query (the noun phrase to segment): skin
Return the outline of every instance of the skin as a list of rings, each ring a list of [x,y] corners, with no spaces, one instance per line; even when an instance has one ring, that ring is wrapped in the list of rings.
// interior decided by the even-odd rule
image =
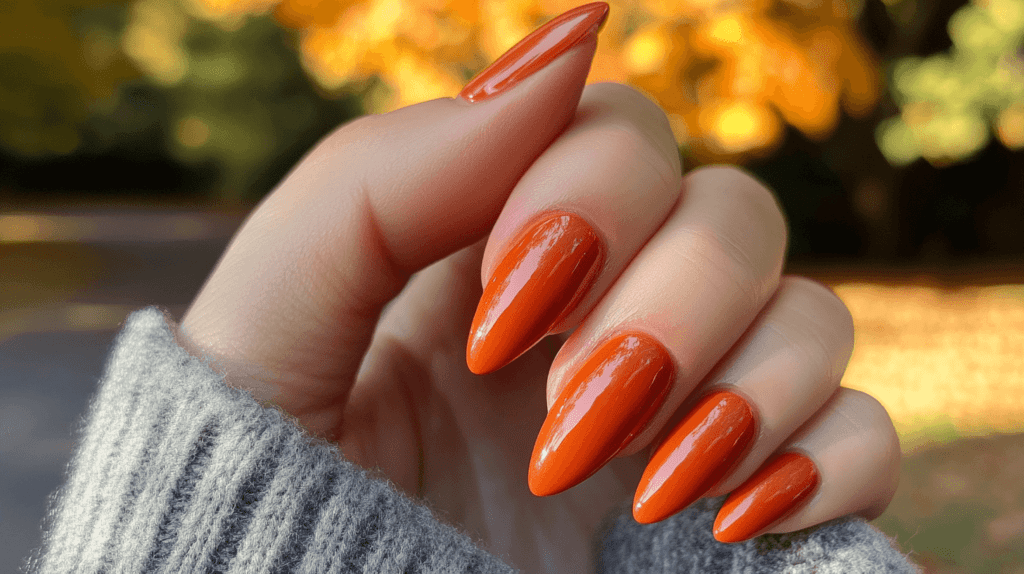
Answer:
[[[580,572],[592,569],[591,542],[600,523],[611,511],[628,511],[652,444],[703,390],[719,385],[749,397],[761,423],[753,446],[711,494],[723,494],[744,481],[770,455],[795,444],[818,464],[822,486],[807,505],[771,530],[788,532],[850,513],[877,516],[893,497],[900,449],[887,413],[866,394],[835,391],[852,347],[852,325],[844,305],[823,286],[805,279],[781,277],[786,224],[770,191],[745,173],[730,167],[703,168],[684,177],[664,112],[633,89],[613,84],[583,85],[596,43],[591,39],[573,48],[508,91],[477,104],[457,98],[432,101],[346,124],[318,145],[249,217],[180,323],[181,343],[224,373],[227,382],[288,413],[310,432],[337,443],[346,457],[388,479],[514,565],[530,572]],[[656,337],[672,356],[678,375],[658,412],[622,453],[586,482],[553,497],[535,497],[527,487],[527,468],[539,428],[565,380],[607,336],[632,327]],[[554,328],[556,333],[507,366],[482,377],[466,367],[466,340],[482,287],[523,224],[554,208],[585,215],[605,241],[608,254],[603,270],[577,308]]]

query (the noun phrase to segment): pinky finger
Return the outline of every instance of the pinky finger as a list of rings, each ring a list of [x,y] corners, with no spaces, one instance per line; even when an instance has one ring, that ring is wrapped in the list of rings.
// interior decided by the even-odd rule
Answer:
[[[822,408],[771,458],[746,481],[731,493],[720,510],[714,525],[714,537],[721,542],[739,542],[764,533],[792,532],[850,514],[858,514],[871,520],[881,514],[894,496],[899,476],[900,452],[899,441],[887,412],[872,396],[841,387]]]

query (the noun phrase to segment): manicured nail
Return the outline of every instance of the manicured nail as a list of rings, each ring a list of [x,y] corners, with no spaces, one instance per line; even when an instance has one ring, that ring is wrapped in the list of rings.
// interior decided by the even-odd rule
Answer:
[[[763,466],[749,479],[730,495],[717,515],[713,530],[715,538],[721,542],[740,542],[751,538],[776,524],[796,510],[815,492],[820,480],[818,472],[813,462],[805,455],[794,452],[787,452],[771,460]]]
[[[598,32],[608,15],[609,7],[607,3],[595,2],[572,9],[555,18],[533,32],[507,51],[466,85],[459,96],[470,102],[478,102],[493,97],[510,89],[532,74],[545,66],[572,47]]]
[[[573,310],[594,281],[604,262],[604,245],[594,230],[580,216],[559,212],[549,214],[527,227],[498,265],[484,290],[473,321],[467,348],[467,364],[472,372],[482,374],[494,371],[515,359],[549,333],[550,329]]]
[[[535,445],[529,471],[529,488],[538,496],[555,494],[580,483],[607,463],[644,428],[663,401],[673,380],[674,368],[670,357],[661,345],[648,335],[640,333],[628,333],[611,338],[585,360],[582,366],[567,383],[546,418]]]
[[[717,484],[745,451],[755,436],[755,423],[753,413],[746,400],[734,393],[722,391],[708,395],[672,430],[668,437],[654,452],[637,489],[633,510],[634,518],[641,523],[658,522],[685,508],[701,497]]]

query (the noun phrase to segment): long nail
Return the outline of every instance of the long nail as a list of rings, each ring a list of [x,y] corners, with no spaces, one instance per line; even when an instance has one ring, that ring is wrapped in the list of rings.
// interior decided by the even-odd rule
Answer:
[[[572,47],[598,32],[607,17],[609,6],[603,2],[595,2],[572,9],[555,18],[533,32],[511,48],[466,85],[459,96],[470,102],[478,102],[493,97],[510,89],[532,74],[545,66]]]
[[[610,339],[591,355],[567,383],[546,418],[535,445],[529,471],[529,485],[532,492],[540,496],[556,494],[583,481],[610,460],[644,428],[663,401],[673,379],[674,368],[670,357],[661,345],[648,335],[640,333],[627,333]]]
[[[687,507],[714,487],[748,447],[755,435],[755,425],[753,413],[746,400],[734,393],[721,391],[707,395],[671,432],[666,440],[655,450],[639,484],[634,502],[633,515],[639,523],[652,523],[662,520]]]
[[[590,226],[579,216],[560,212],[547,215],[527,228],[500,262],[484,290],[473,321],[467,348],[467,364],[472,372],[482,374],[494,371],[515,359],[549,333],[550,329],[574,309],[595,279],[603,263],[605,250],[602,241]]]
[[[771,460],[729,496],[717,516],[714,526],[714,537],[721,542],[738,542],[752,538],[776,524],[796,510],[815,492],[820,480],[818,472],[813,462],[805,455],[795,452],[787,452]]]

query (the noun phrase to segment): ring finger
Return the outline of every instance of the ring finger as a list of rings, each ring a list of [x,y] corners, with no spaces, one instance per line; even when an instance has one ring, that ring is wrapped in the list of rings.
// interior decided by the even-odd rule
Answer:
[[[820,411],[771,459],[730,495],[719,512],[714,528],[714,535],[720,542],[739,542],[766,532],[782,533],[795,531],[850,514],[856,514],[872,519],[881,514],[894,496],[898,482],[900,462],[899,442],[889,415],[878,401],[863,392],[841,387]]]
[[[750,477],[774,451],[823,406],[837,387],[852,350],[853,338],[852,320],[844,305],[827,287],[803,278],[785,277],[776,294],[731,353],[725,357],[680,412],[685,414],[654,450],[634,499],[634,518],[643,523],[657,522],[679,511],[700,498],[728,492]]]

